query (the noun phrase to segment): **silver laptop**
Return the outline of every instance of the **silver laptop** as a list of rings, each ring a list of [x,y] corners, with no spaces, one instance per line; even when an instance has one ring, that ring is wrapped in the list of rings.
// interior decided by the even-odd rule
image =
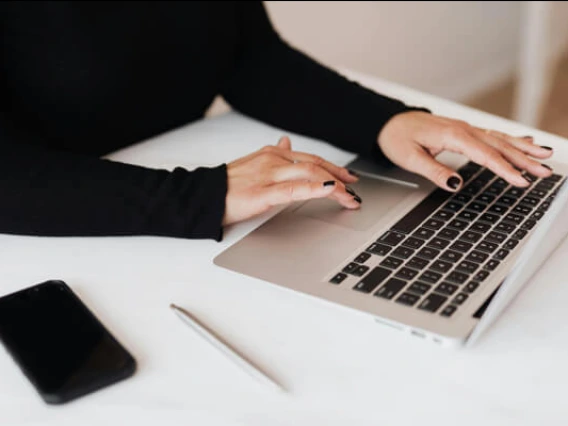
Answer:
[[[554,169],[554,175],[544,179],[526,175],[532,182],[528,188],[513,187],[489,170],[452,154],[441,155],[440,160],[457,170],[464,179],[463,189],[456,194],[439,189],[422,177],[397,168],[385,170],[358,158],[347,166],[361,173],[361,180],[352,186],[363,200],[360,210],[345,210],[334,201],[322,199],[296,203],[285,208],[216,257],[214,263],[223,268],[369,315],[372,320],[437,344],[456,346],[471,345],[498,317],[568,233],[568,190],[564,184],[568,169],[565,165],[546,162]]]

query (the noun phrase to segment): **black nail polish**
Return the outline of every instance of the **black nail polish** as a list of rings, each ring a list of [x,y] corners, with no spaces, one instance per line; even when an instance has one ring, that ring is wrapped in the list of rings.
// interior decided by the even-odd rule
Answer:
[[[352,175],[352,176],[359,177],[359,174],[356,172],[350,169],[347,169],[348,173]]]
[[[447,182],[448,187],[449,187],[455,190],[456,189],[458,188],[461,182],[460,179],[454,176],[453,176],[449,178]]]
[[[335,185],[336,182],[332,180],[328,181],[327,181],[323,183],[323,185],[324,187],[331,186]]]
[[[552,168],[546,164],[540,164],[544,167],[547,168],[547,169],[552,171]]]
[[[353,196],[357,196],[357,195],[354,190],[347,186],[345,188],[346,192]]]
[[[541,148],[551,151],[553,150],[553,148],[546,146],[540,146]]]
[[[362,199],[358,196],[356,196],[358,195],[354,196],[354,200],[359,203],[361,204],[362,203]]]

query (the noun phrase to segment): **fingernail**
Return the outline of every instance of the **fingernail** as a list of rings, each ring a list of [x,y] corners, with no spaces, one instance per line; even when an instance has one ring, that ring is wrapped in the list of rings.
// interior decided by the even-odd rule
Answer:
[[[454,176],[453,176],[449,178],[447,182],[447,186],[455,190],[456,189],[460,186],[461,180],[458,178]]]
[[[336,182],[332,180],[328,181],[327,181],[323,183],[323,185],[324,187],[331,186],[335,185]]]
[[[355,201],[361,204],[362,203],[362,199],[359,196],[355,195],[354,198]]]
[[[541,164],[541,166],[546,168],[551,171],[552,171],[552,168],[546,164]]]
[[[551,151],[553,150],[553,148],[546,146],[540,146],[541,148]]]
[[[346,192],[353,196],[357,196],[357,195],[354,190],[349,187],[347,185],[345,188]]]
[[[356,172],[350,169],[347,169],[348,173],[356,177],[359,177],[359,174]]]

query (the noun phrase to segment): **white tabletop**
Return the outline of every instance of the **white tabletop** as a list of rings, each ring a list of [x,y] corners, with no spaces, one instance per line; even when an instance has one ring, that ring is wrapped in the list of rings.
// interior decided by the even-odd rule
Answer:
[[[4,350],[0,350],[0,425],[202,425],[420,425],[424,424],[501,425],[567,424],[568,412],[564,399],[568,381],[568,333],[565,325],[568,320],[568,264],[562,260],[568,250],[565,243],[480,342],[468,350],[444,349],[406,336],[372,322],[368,317],[215,267],[211,262],[214,257],[277,211],[228,229],[222,242],[151,237],[90,238],[45,238],[0,235],[1,295],[50,279],[64,279],[137,358],[138,373],[128,380],[58,408],[44,404]],[[116,160],[155,167],[214,165],[232,160],[268,144],[274,144],[284,132],[232,113],[183,127],[110,156]],[[352,77],[380,92],[429,108],[435,112],[519,135],[533,134],[537,143],[556,148],[555,161],[568,159],[568,140],[377,79],[350,73]],[[167,307],[172,301],[190,310],[270,374],[288,390],[279,394],[259,385],[191,331]],[[343,165],[355,156],[326,144],[292,134],[293,148],[316,153]]]

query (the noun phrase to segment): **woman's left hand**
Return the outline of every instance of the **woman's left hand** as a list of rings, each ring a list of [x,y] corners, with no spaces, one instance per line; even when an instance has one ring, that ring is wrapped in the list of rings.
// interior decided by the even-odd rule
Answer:
[[[438,154],[445,150],[464,155],[474,162],[491,170],[514,186],[525,187],[530,184],[522,175],[522,170],[538,177],[549,177],[552,173],[550,168],[531,158],[546,159],[552,155],[551,148],[535,145],[531,136],[517,137],[511,136],[498,131],[479,128],[462,121],[434,115],[427,112],[412,111],[398,114],[389,120],[378,135],[378,144],[385,156],[393,163],[400,167],[423,176],[442,188],[452,192],[459,190],[463,183],[461,177],[453,170],[435,159]]]

